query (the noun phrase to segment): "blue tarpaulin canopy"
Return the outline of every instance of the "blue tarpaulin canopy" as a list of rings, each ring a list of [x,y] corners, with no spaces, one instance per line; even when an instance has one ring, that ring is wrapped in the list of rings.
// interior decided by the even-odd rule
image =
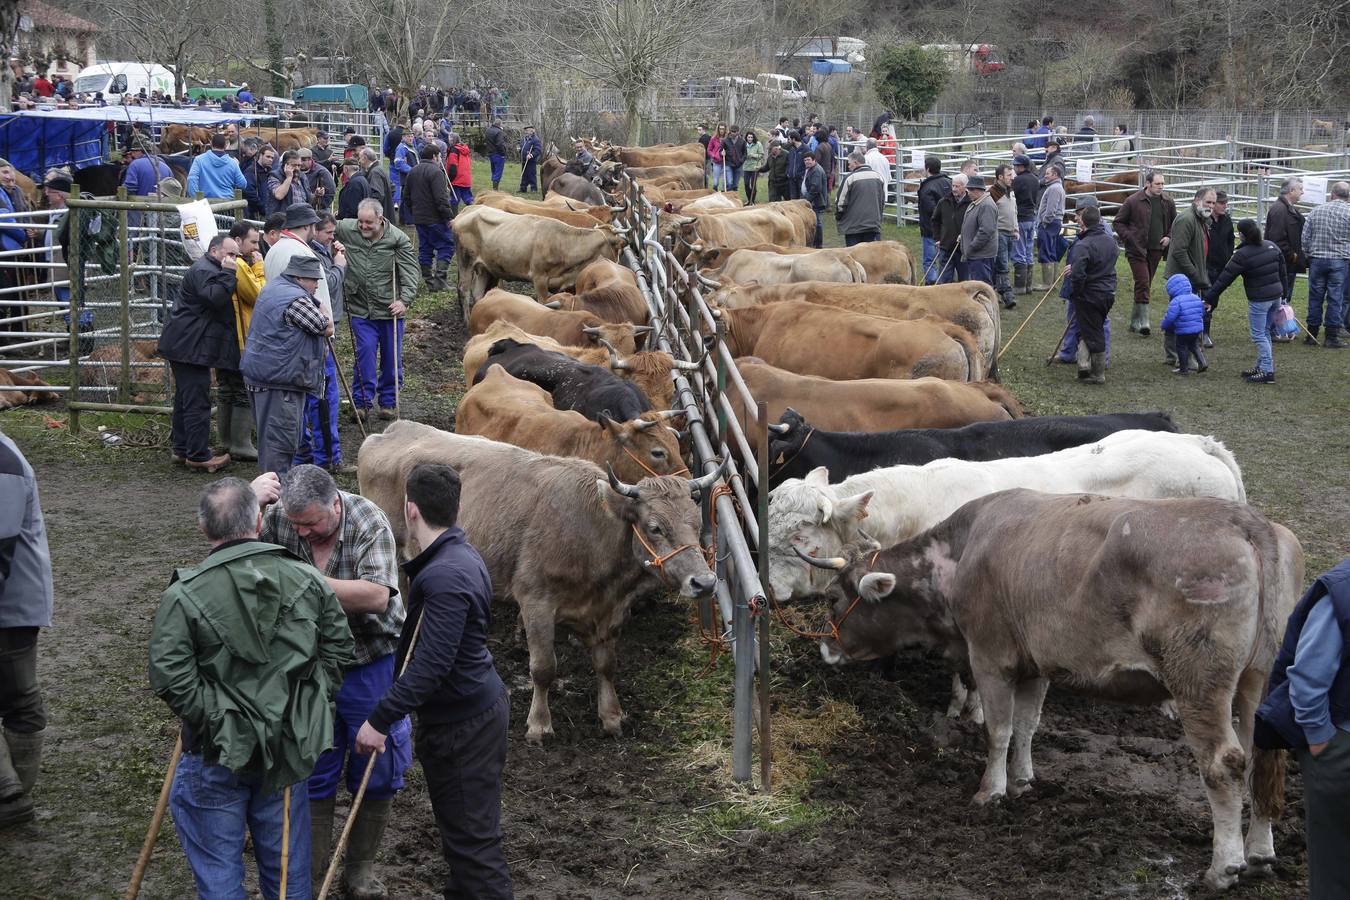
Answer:
[[[256,119],[274,118],[266,115],[225,113],[214,110],[182,109],[162,107],[109,106],[74,109],[42,109],[26,110],[0,116],[0,156],[8,160],[19,171],[40,182],[48,169],[67,165],[73,170],[100,163],[106,158],[105,141],[109,134],[109,125],[137,122],[150,127],[152,134],[156,127],[169,124],[182,124],[206,127],[228,123],[247,124]]]

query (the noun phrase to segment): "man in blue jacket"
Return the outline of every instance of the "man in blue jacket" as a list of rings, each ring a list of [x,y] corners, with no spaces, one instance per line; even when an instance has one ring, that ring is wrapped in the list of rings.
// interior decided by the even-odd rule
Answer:
[[[399,224],[411,224],[411,218],[407,203],[403,203],[403,187],[409,174],[418,163],[418,156],[414,143],[414,132],[409,128],[401,134],[400,142],[394,152],[390,169],[394,205],[399,209]]]
[[[788,153],[787,173],[789,192],[789,199],[802,199],[801,185],[805,172],[805,157],[809,151],[799,132],[793,131],[790,135],[790,146]]]
[[[1304,786],[1310,896],[1314,900],[1350,897],[1350,783],[1350,645],[1350,557],[1317,579],[1297,604],[1286,626],[1284,640],[1271,673],[1266,699],[1257,712],[1256,744],[1267,749],[1293,748],[1299,755]]]
[[[189,197],[195,197],[199,193],[210,199],[232,199],[236,190],[243,191],[247,185],[238,162],[226,153],[227,143],[226,135],[219,133],[212,136],[210,151],[195,157],[189,171],[187,186]]]
[[[522,174],[519,189],[520,193],[537,190],[537,165],[543,154],[542,142],[536,133],[534,127],[527,125],[524,129],[524,134],[519,146],[519,156],[522,167]]]
[[[512,885],[502,848],[500,821],[502,775],[506,759],[509,712],[509,696],[496,671],[486,642],[491,625],[491,582],[483,561],[457,524],[461,483],[455,470],[446,465],[424,464],[414,467],[406,480],[404,509],[410,541],[425,549],[402,567],[409,581],[408,619],[414,628],[404,627],[398,653],[403,672],[355,737],[359,753],[384,752],[390,727],[414,709],[418,715],[415,749],[423,770],[450,875],[443,894],[448,898],[511,898]],[[411,636],[420,634],[413,648]]]

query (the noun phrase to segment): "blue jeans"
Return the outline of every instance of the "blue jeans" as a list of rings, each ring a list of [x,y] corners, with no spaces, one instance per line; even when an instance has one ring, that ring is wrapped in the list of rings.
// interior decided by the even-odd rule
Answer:
[[[342,684],[335,698],[336,710],[334,733],[334,747],[321,755],[308,783],[310,798],[325,799],[335,796],[345,766],[347,790],[355,796],[370,757],[356,754],[354,747],[355,735],[394,682],[395,654],[389,654],[370,663],[345,670]],[[373,800],[389,799],[404,786],[403,775],[412,762],[412,744],[411,721],[406,716],[391,727],[388,737],[389,749],[378,756],[367,790],[367,797]]]
[[[454,258],[455,248],[453,234],[450,227],[442,222],[433,224],[419,224],[415,225],[418,241],[419,264],[424,267],[432,266],[434,260],[449,261]]]
[[[1018,235],[1013,250],[1013,262],[1018,265],[1032,265],[1034,261],[1033,254],[1035,243],[1035,220],[1022,221],[1018,221]]]
[[[395,319],[372,320],[353,316],[351,320],[355,350],[354,375],[352,387],[354,403],[359,409],[369,409],[376,400],[378,370],[378,404],[390,410],[395,407],[395,341],[397,341],[398,371],[398,385],[402,386],[402,349],[404,322],[403,318],[397,319],[397,334],[395,338]]]
[[[876,242],[881,240],[881,232],[878,230],[867,232],[861,232],[844,235],[845,243],[845,247],[851,247],[863,243]]]
[[[959,250],[946,251],[939,247],[934,262],[930,283],[950,283],[956,281],[958,268],[961,262],[961,255]]]
[[[246,900],[244,859],[245,829],[252,835],[262,894],[269,900],[276,900],[280,887],[280,867],[283,826],[283,792],[263,794],[258,779],[241,778],[222,766],[205,765],[198,754],[184,752],[177,767],[170,796],[175,829],[194,876],[199,900]],[[311,831],[308,790],[304,781],[291,786],[287,900],[307,900],[311,895]]]
[[[505,156],[496,154],[489,154],[490,167],[491,171],[491,180],[494,186],[501,181],[504,171]]]
[[[325,376],[324,397],[320,398],[310,395],[306,397],[303,427],[299,448],[293,460],[294,465],[309,463],[320,466],[341,464],[342,458],[338,426],[339,422],[340,389],[337,380],[336,362],[331,352],[325,360]]]
[[[714,190],[720,191],[726,189],[727,167],[722,163],[713,161],[712,166],[712,179],[711,184]]]
[[[970,280],[981,281],[992,286],[994,282],[994,274],[996,257],[981,258],[964,260],[959,269],[959,273],[962,280]]]
[[[1072,302],[1066,302],[1066,313],[1067,329],[1058,356],[1061,362],[1071,363],[1076,361],[1077,349],[1081,339],[1077,322],[1075,317]],[[1106,364],[1109,368],[1111,358],[1110,340],[1111,330],[1109,315],[1103,321],[1103,330],[1105,342]]]
[[[451,193],[452,211],[457,213],[458,209],[460,205],[471,205],[475,202],[471,187],[465,186],[455,186],[451,185]]]
[[[928,237],[922,237],[922,244],[923,266],[924,271],[923,284],[934,284],[937,276],[937,269],[934,263],[938,253],[938,245],[935,239]]]
[[[726,190],[733,191],[738,190],[740,181],[741,167],[727,165],[725,167],[729,180]]]
[[[1313,257],[1309,264],[1308,314],[1306,324],[1309,330],[1317,329],[1324,321],[1323,308],[1325,302],[1325,321],[1328,328],[1339,328],[1342,320],[1342,299],[1346,277],[1347,261],[1342,259]]]
[[[1063,258],[1066,248],[1066,243],[1062,236],[1062,223],[1058,222],[1040,224],[1037,229],[1037,260],[1041,263],[1054,263]]]
[[[1012,266],[1012,251],[1016,240],[1016,236],[999,231],[998,240],[998,251],[995,261],[993,274],[995,287],[1005,303],[1013,300],[1013,290],[1011,274]]]
[[[1258,350],[1257,369],[1266,372],[1275,372],[1271,340],[1271,330],[1274,326],[1273,315],[1280,304],[1280,300],[1269,300],[1266,301],[1249,302],[1248,306],[1250,335]]]

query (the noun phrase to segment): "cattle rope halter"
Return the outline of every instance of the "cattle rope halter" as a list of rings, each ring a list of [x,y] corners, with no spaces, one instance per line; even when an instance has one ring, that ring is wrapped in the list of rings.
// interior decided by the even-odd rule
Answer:
[[[620,447],[623,451],[628,456],[651,477],[662,477],[662,473],[656,472],[645,463],[636,455],[629,450],[627,446],[620,444]],[[682,466],[679,470],[664,474],[679,476],[690,474],[688,468]]]
[[[665,566],[668,561],[679,554],[689,550],[700,550],[697,544],[686,544],[680,545],[665,555],[659,554],[642,535],[638,525],[634,523],[631,527],[635,537],[646,551],[653,558],[643,563],[647,568],[655,570],[664,581],[670,584],[670,579],[665,575]]]
[[[831,618],[829,622],[829,631],[823,632],[808,632],[795,627],[788,618],[770,589],[769,591],[772,608],[782,624],[790,631],[800,637],[811,639],[831,638],[837,642],[840,641],[839,627],[859,605],[861,601],[860,593],[854,597],[845,611],[837,620]],[[873,555],[868,564],[869,572],[875,564],[882,549],[878,549]]]

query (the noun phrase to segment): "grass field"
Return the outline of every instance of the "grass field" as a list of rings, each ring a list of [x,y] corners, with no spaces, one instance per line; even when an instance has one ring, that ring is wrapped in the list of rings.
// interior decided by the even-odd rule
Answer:
[[[978,771],[980,733],[929,717],[946,684],[941,675],[880,666],[836,671],[821,666],[814,646],[774,628],[772,683],[778,791],[766,797],[731,786],[728,775],[731,659],[713,667],[690,627],[688,607],[668,598],[641,607],[624,633],[618,689],[631,722],[619,743],[598,736],[588,655],[563,638],[558,642],[560,680],[552,701],[558,738],[542,752],[523,748],[527,663],[508,611],[500,612],[491,648],[513,692],[512,743],[504,804],[508,854],[519,897],[890,896],[1007,897],[1186,896],[1208,853],[1208,820],[1188,804],[1178,813],[1165,798],[1195,794],[1194,771],[1172,725],[1135,713],[1103,712],[1051,696],[1044,730],[1053,799],[969,818],[961,811]],[[0,841],[0,896],[74,898],[117,896],[125,886],[172,744],[174,721],[145,684],[146,641],[157,598],[173,567],[197,561],[205,552],[191,520],[203,479],[166,462],[164,424],[128,416],[85,416],[84,436],[69,435],[59,406],[0,413],[0,428],[16,440],[37,469],[50,534],[57,587],[56,626],[42,637],[41,669],[52,725],[35,823],[6,833]],[[1291,345],[1276,346],[1277,385],[1248,385],[1237,374],[1254,362],[1240,286],[1229,291],[1216,315],[1209,373],[1181,379],[1162,365],[1161,337],[1127,333],[1131,283],[1122,260],[1111,369],[1105,387],[1082,386],[1071,367],[1043,365],[1063,327],[1063,302],[1047,299],[999,364],[1004,382],[1034,414],[1166,409],[1184,430],[1214,435],[1229,445],[1242,465],[1250,502],[1303,540],[1310,578],[1345,556],[1350,525],[1350,402],[1344,389],[1347,353]],[[463,384],[452,294],[420,297],[411,315],[424,324],[410,340],[405,404],[409,416],[448,428]],[[419,772],[415,768],[380,856],[395,897],[428,897],[443,875]],[[1296,806],[1286,813],[1277,847],[1289,860],[1277,882],[1240,888],[1239,897],[1292,897],[1304,894]],[[191,894],[186,866],[167,822],[143,896],[173,898]],[[1098,768],[1104,733],[1142,761],[1088,791],[1074,772]],[[1031,313],[1039,294],[1003,314],[1005,341]],[[104,447],[90,432],[101,423],[132,438],[120,447]],[[918,231],[887,226],[887,234],[918,249]],[[352,459],[361,436],[344,423],[344,446]],[[474,169],[477,185],[488,184],[484,163]],[[514,188],[520,171],[509,165],[505,183]],[[826,243],[843,244],[828,223]],[[1176,783],[1148,774],[1161,767]]]

